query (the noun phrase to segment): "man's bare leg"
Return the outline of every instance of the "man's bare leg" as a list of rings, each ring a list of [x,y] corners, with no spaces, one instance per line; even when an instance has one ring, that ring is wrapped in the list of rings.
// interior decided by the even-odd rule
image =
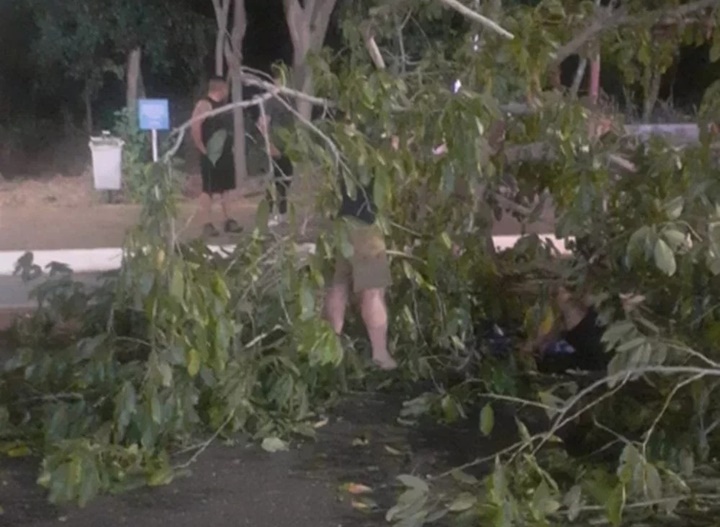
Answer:
[[[200,212],[200,219],[202,220],[202,224],[205,225],[212,223],[211,211],[212,207],[212,196],[206,193],[202,193],[199,198]]]
[[[224,222],[227,222],[230,218],[228,211],[228,205],[227,203],[228,199],[227,192],[222,192],[220,195],[219,199]]]
[[[328,290],[325,297],[324,310],[326,319],[331,325],[336,334],[341,335],[344,325],[345,313],[347,308],[349,293],[349,288],[348,284],[338,283],[340,284],[333,284]]]
[[[361,292],[361,313],[371,344],[373,362],[382,369],[387,370],[391,370],[397,368],[397,363],[390,354],[387,348],[388,316],[384,296],[384,289],[369,289]]]

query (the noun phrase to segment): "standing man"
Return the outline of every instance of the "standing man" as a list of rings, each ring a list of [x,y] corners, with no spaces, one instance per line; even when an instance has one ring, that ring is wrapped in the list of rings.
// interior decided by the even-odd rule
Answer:
[[[294,117],[288,108],[286,99],[281,99],[281,95],[277,94],[265,104],[265,113],[264,120],[262,114],[258,117],[257,126],[269,146],[269,153],[272,163],[273,176],[277,200],[277,214],[272,215],[275,202],[272,193],[269,189],[266,196],[271,214],[269,225],[274,226],[284,223],[287,219],[288,203],[287,197],[294,171],[293,164],[285,152],[286,146],[283,136],[293,125]],[[281,82],[277,75],[274,79],[274,83],[279,86]]]
[[[351,290],[360,297],[361,314],[371,345],[373,362],[382,370],[392,370],[397,367],[397,363],[389,352],[387,344],[388,318],[385,296],[385,289],[391,285],[391,275],[383,233],[376,223],[376,211],[373,199],[374,179],[359,184],[355,190],[355,197],[351,196],[341,177],[342,201],[338,215],[338,219],[347,233],[353,252],[349,259],[337,253],[333,279],[325,297],[325,316],[339,336],[342,332],[346,310]]]
[[[232,113],[228,112],[206,118],[202,115],[227,104],[229,92],[228,83],[221,77],[210,78],[207,96],[198,101],[193,112],[193,123],[191,127],[192,140],[201,155],[201,169],[202,183],[201,210],[204,218],[203,235],[209,237],[219,236],[219,232],[212,223],[211,215],[212,204],[214,196],[219,195],[224,221],[224,231],[228,233],[239,233],[242,229],[235,220],[229,217],[227,207],[227,193],[236,188],[232,141],[233,127],[231,117]]]

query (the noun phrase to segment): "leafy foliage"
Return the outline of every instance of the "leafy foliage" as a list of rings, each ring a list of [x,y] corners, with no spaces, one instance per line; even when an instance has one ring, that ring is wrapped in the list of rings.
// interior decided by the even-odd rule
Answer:
[[[140,484],[158,485],[168,483],[182,466],[173,465],[170,453],[207,428],[225,436],[240,431],[266,440],[266,448],[278,450],[278,437],[290,434],[313,435],[315,429],[307,423],[322,402],[338,390],[336,368],[344,356],[338,340],[327,325],[316,318],[311,277],[297,271],[296,249],[284,240],[270,240],[258,230],[236,254],[218,256],[199,245],[179,246],[173,238],[177,182],[170,167],[159,163],[148,168],[156,187],[146,194],[141,224],[128,240],[123,268],[93,291],[73,281],[69,270],[56,271],[37,291],[38,312],[17,328],[20,350],[5,364],[0,387],[3,444],[14,449],[26,446],[44,457],[40,483],[47,488],[52,502],[74,501],[84,504],[98,493]],[[32,258],[25,259],[19,270],[32,269]]]
[[[718,480],[711,456],[718,404],[715,379],[718,374],[716,277],[717,165],[714,154],[716,136],[702,131],[702,144],[677,148],[658,140],[640,144],[615,131],[598,138],[599,113],[558,90],[547,91],[545,79],[559,49],[584,27],[598,28],[577,52],[601,42],[604,54],[626,65],[628,82],[638,70],[645,80],[645,99],[650,98],[649,78],[668,69],[678,46],[703,25],[702,16],[678,27],[679,34],[655,52],[654,29],[676,5],[659,1],[648,14],[640,3],[624,3],[619,12],[572,2],[545,1],[495,12],[495,19],[517,37],[510,41],[466,25],[448,40],[430,40],[412,56],[403,42],[403,20],[435,21],[439,4],[378,3],[344,28],[352,56],[316,63],[315,84],[347,120],[321,122],[322,138],[312,131],[296,145],[296,157],[316,159],[330,175],[339,173],[351,187],[375,177],[375,197],[390,244],[396,281],[391,299],[396,349],[402,350],[410,376],[433,379],[440,391],[413,401],[404,417],[426,412],[448,421],[462,419],[480,402],[480,428],[490,436],[494,422],[493,405],[480,400],[487,390],[500,399],[545,410],[549,429],[534,434],[518,419],[519,441],[497,457],[490,475],[462,490],[444,508],[489,525],[557,525],[604,516],[613,525],[630,524],[653,513],[697,519],[694,511],[717,510],[717,493],[702,494]],[[530,337],[556,317],[548,313],[552,289],[561,283],[592,299],[608,329],[605,338],[612,359],[605,379],[566,383],[527,382],[525,359],[504,361],[493,358],[478,320],[498,320]],[[498,253],[486,244],[494,215],[512,214],[524,225],[535,221],[550,198],[555,208],[558,236],[577,240],[572,257],[561,260],[535,236],[526,236],[513,250]],[[419,484],[410,484],[387,519],[403,526],[430,523],[442,516],[444,487],[436,493]],[[390,68],[378,71],[371,65],[366,47],[368,24]],[[580,440],[607,454],[577,462],[559,444],[570,450]],[[329,178],[322,209],[333,210],[339,181]],[[690,18],[711,5],[700,2],[679,9]],[[570,439],[565,430],[582,424],[587,433]],[[611,160],[620,157],[635,167],[630,175]],[[716,90],[709,90],[703,107],[715,105]],[[448,155],[433,156],[434,147],[446,143]],[[681,470],[697,463],[703,464],[702,473]],[[399,137],[400,149],[392,149],[391,135]],[[458,78],[463,89],[454,94],[453,80]],[[717,19],[718,9],[705,12]]]
[[[511,404],[518,441],[488,458],[431,479],[402,475],[402,494],[385,519],[404,527],[454,519],[497,526],[592,523],[637,524],[653,515],[685,524],[718,517],[718,467],[711,454],[717,446],[720,358],[717,353],[720,198],[712,132],[703,129],[701,144],[678,149],[658,140],[641,145],[614,132],[598,137],[599,113],[560,91],[547,91],[546,74],[580,28],[601,26],[576,52],[600,43],[604,54],[629,54],[647,70],[642,43],[662,16],[641,2],[624,2],[621,12],[598,12],[594,4],[545,0],[530,6],[522,2],[492,14],[516,38],[508,41],[448,14],[437,2],[401,2],[353,5],[345,29],[347,55],[314,57],[316,91],[331,100],[346,119],[321,119],[296,137],[290,153],[329,175],[317,206],[328,217],[336,212],[340,177],[353,189],[373,177],[381,227],[387,232],[395,282],[390,296],[393,343],[408,380],[431,379],[438,389],[406,402],[401,418],[409,424],[425,413],[450,423],[478,414],[481,434],[496,434],[496,417]],[[246,432],[270,451],[285,450],[288,433],[313,435],[309,420],[360,369],[326,324],[318,320],[317,290],[335,247],[348,244],[342,231],[320,234],[315,255],[301,258],[291,240],[274,239],[266,230],[267,206],[258,209],[258,227],[234,254],[218,256],[199,246],[180,246],[175,239],[176,180],[170,165],[151,165],[140,228],[128,239],[122,271],[91,293],[60,272],[51,293],[44,287],[37,316],[19,328],[22,345],[0,379],[0,430],[10,450],[32,447],[44,456],[42,477],[52,499],[85,502],[98,492],[142,482],[162,485],[176,473],[170,453],[200,431]],[[592,299],[607,329],[604,338],[612,357],[606,376],[547,379],[535,375],[527,356],[498,357],[480,322],[491,319],[513,330],[512,345],[554,322],[550,292],[560,283]],[[572,256],[563,259],[537,236],[526,235],[514,249],[498,253],[488,241],[494,215],[513,214],[524,227],[536,220],[550,198],[558,216],[557,235],[574,239]],[[393,67],[376,72],[366,53],[368,22]],[[441,41],[424,36],[423,28],[441,19],[452,25],[452,37]],[[716,87],[708,91],[701,118],[709,122],[718,104]],[[417,41],[405,47],[401,21],[415,20]],[[576,441],[591,446],[591,454],[579,459],[570,456]],[[634,165],[634,174],[618,174],[616,157]],[[665,54],[656,56],[652,72],[667,66]],[[69,316],[76,324],[71,338],[62,332]],[[608,43],[620,34],[624,40],[622,51]],[[653,7],[671,9],[675,3],[657,1]],[[432,153],[443,142],[448,155]]]

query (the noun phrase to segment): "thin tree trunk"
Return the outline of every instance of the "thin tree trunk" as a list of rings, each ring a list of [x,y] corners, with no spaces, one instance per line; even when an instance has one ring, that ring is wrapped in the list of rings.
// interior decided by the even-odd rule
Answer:
[[[591,62],[590,67],[590,87],[589,91],[590,99],[592,104],[597,104],[599,98],[600,84],[601,66],[600,55],[598,52]]]
[[[228,36],[227,33],[230,5],[232,0],[213,0],[213,4],[218,28],[215,47],[215,75],[224,77],[225,69],[224,55],[225,51],[225,43]],[[244,4],[242,10],[244,14]]]
[[[228,58],[231,71],[232,102],[239,102],[243,101],[242,68],[242,62],[243,58],[242,47],[247,25],[247,20],[244,0],[234,0],[233,28],[231,39],[233,51],[232,58]],[[247,178],[246,143],[245,135],[244,112],[243,108],[236,108],[233,113],[234,129],[234,143],[233,148],[236,186],[241,189]]]
[[[309,53],[319,51],[323,46],[331,15],[338,0],[317,0],[313,2],[306,2],[304,7],[296,0],[284,0],[286,20],[293,46],[293,79],[296,89],[300,90],[309,95],[313,95],[313,83],[311,73],[307,63],[307,57]],[[297,100],[298,113],[305,119],[310,119],[312,115],[312,104],[303,100]]]
[[[649,85],[646,91],[642,119],[644,123],[650,122],[651,118],[659,97],[660,88],[662,76],[658,71],[653,71],[650,75]]]
[[[141,79],[141,63],[142,51],[140,47],[131,50],[128,56],[126,78],[127,87],[126,92],[126,105],[128,112],[130,121],[134,123],[137,119],[137,110]]]
[[[223,76],[224,72],[224,64],[223,53],[225,37],[224,33],[226,28],[219,29],[216,37],[215,60],[215,76]]]
[[[83,92],[84,103],[85,107],[85,121],[86,131],[88,135],[92,135],[94,126],[93,119],[92,101],[91,90],[88,82]]]

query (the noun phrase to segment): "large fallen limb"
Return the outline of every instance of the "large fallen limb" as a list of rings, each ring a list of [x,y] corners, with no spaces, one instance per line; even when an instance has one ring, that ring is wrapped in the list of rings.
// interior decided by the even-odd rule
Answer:
[[[570,56],[576,53],[588,42],[600,33],[629,25],[657,22],[664,20],[682,18],[702,10],[718,6],[718,0],[698,0],[670,9],[659,9],[640,14],[628,14],[625,8],[621,8],[614,11],[606,10],[600,11],[591,24],[563,46],[557,50],[551,67],[558,65]]]
[[[528,144],[505,146],[504,153],[506,162],[510,164],[522,163],[545,162],[555,161],[558,157],[557,153],[553,146],[546,142],[540,141]],[[622,170],[633,173],[637,173],[637,168],[635,164],[618,154],[607,154],[606,158],[609,163]]]

